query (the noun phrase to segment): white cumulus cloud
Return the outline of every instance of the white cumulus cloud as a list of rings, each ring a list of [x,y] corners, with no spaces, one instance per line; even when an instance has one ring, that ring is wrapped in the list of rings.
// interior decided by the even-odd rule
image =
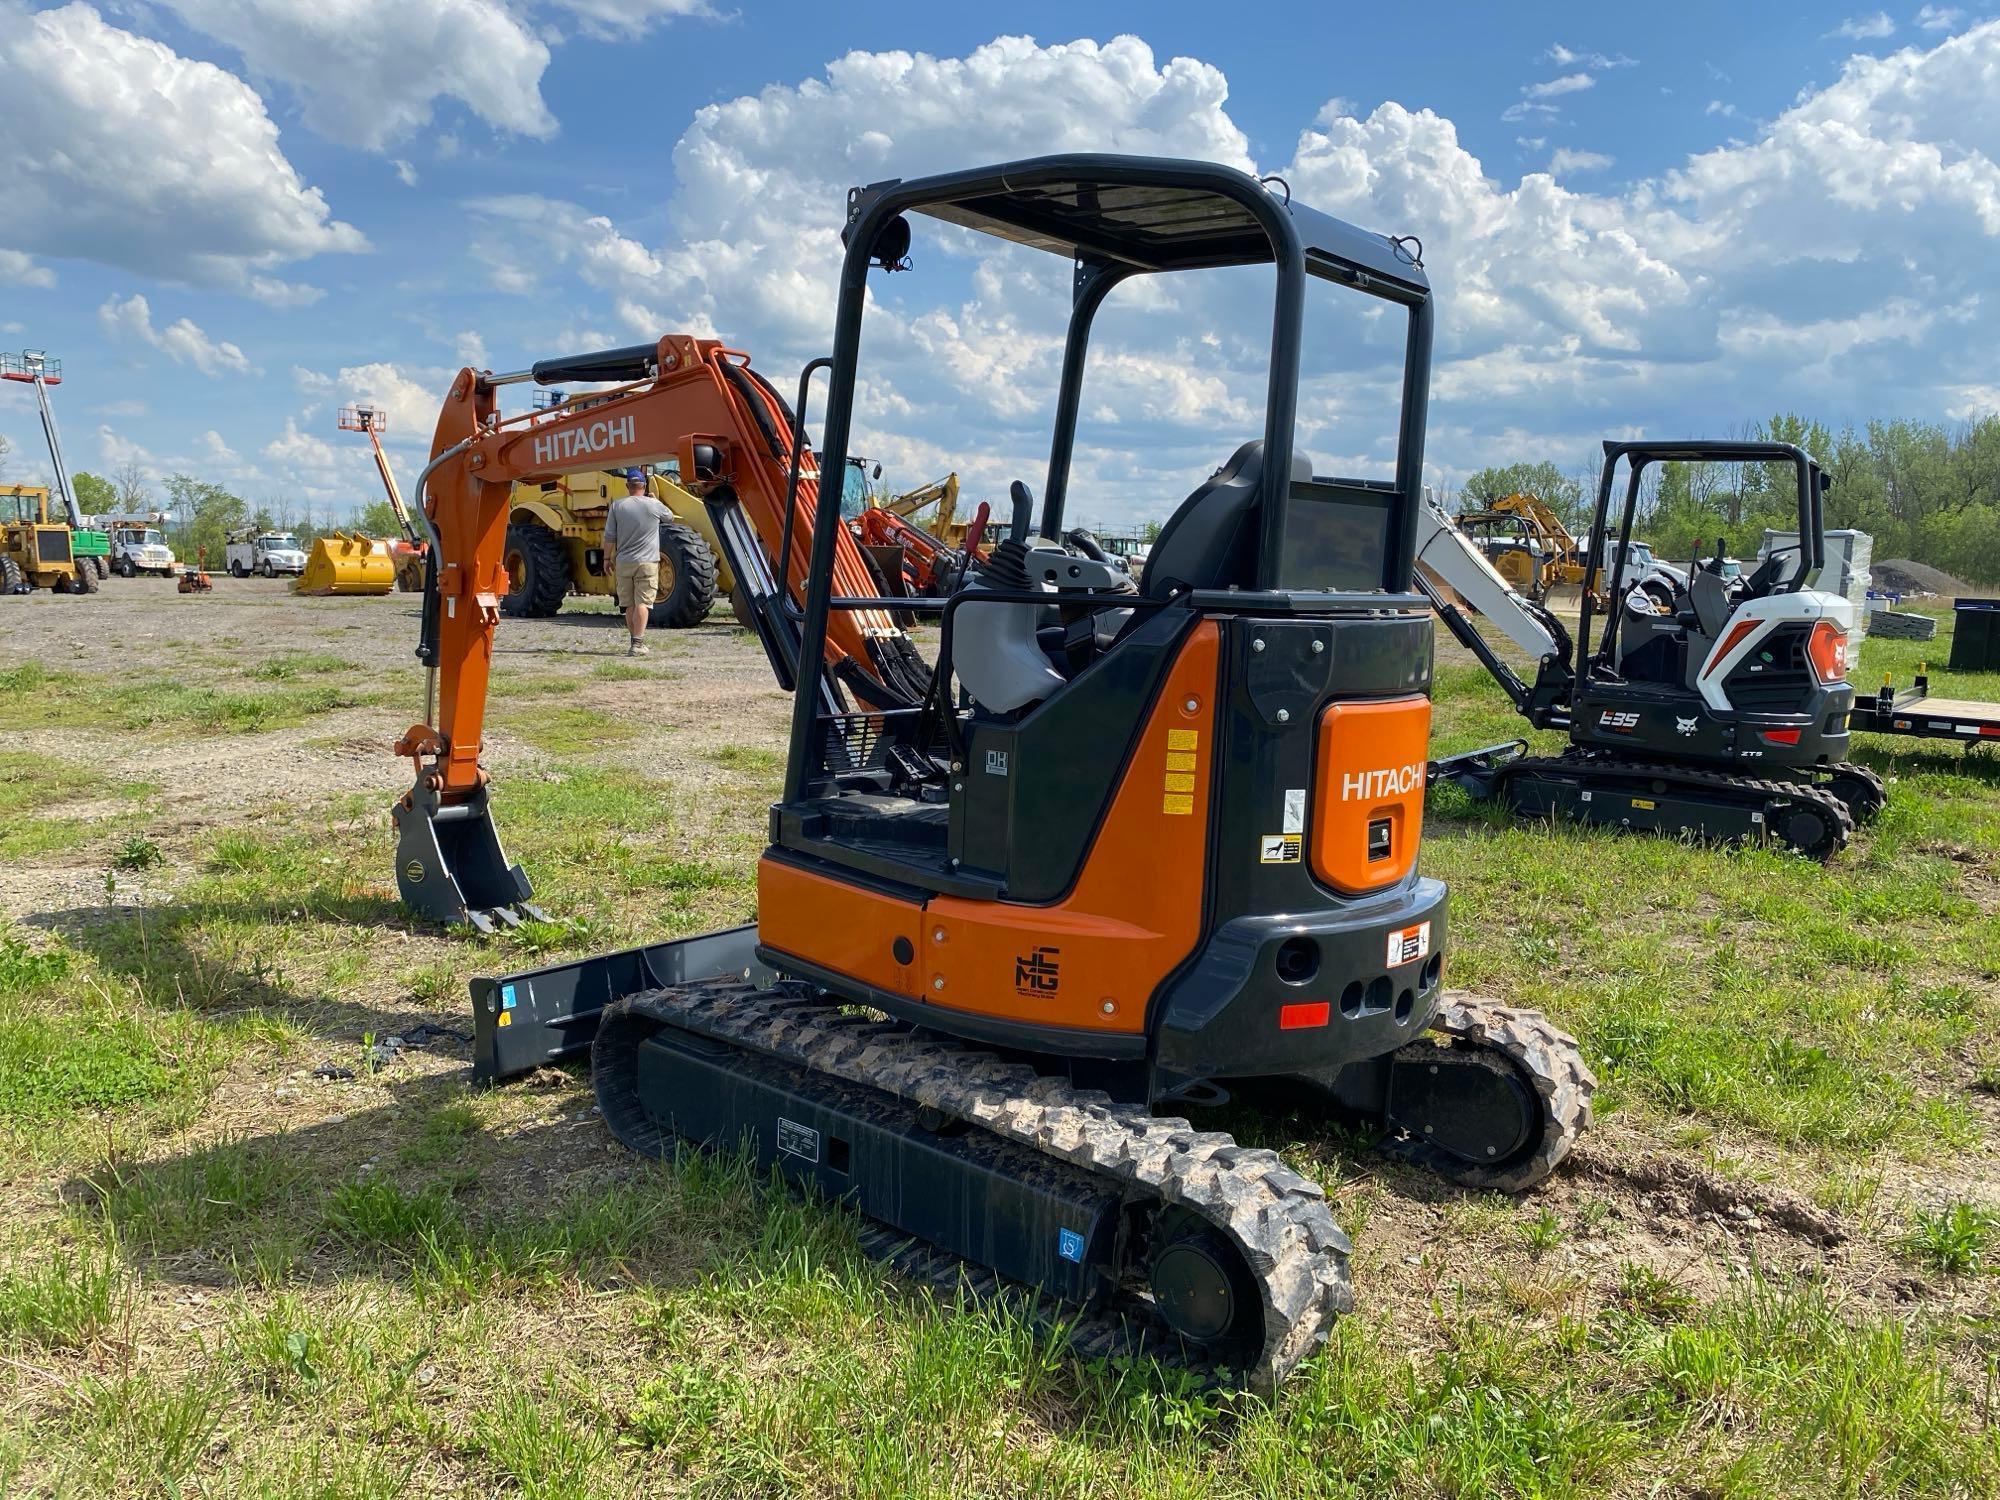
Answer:
[[[299,96],[306,125],[332,139],[378,151],[429,124],[439,98],[455,99],[492,128],[522,135],[547,138],[557,127],[539,88],[550,59],[549,48],[522,16],[495,0],[161,0],[188,25],[238,51],[253,75],[280,80]]]
[[[1575,72],[1524,86],[1522,92],[1529,99],[1545,99],[1594,88],[1596,79],[1589,72]]]
[[[1850,18],[1825,35],[1832,37],[1853,40],[1877,40],[1892,36],[1896,28],[1895,23],[1885,12],[1878,11],[1872,15]]]
[[[1615,164],[1615,157],[1597,152],[1558,147],[1552,156],[1549,169],[1554,174],[1577,173],[1603,170]]]
[[[147,297],[136,294],[122,301],[114,296],[99,307],[99,321],[108,333],[137,339],[172,358],[176,363],[190,364],[207,375],[252,373],[253,367],[244,352],[234,343],[211,339],[198,325],[184,316],[165,328],[155,328]]]
[[[680,18],[709,17],[717,14],[705,0],[555,0],[559,8],[575,17],[585,32],[595,36],[626,37],[639,35],[664,22]]]
[[[2000,303],[1983,294],[2000,229],[2000,22],[1919,49],[1855,59],[1770,122],[1742,122],[1751,139],[1690,157],[1664,176],[1594,193],[1558,181],[1612,164],[1568,147],[1544,171],[1502,176],[1465,148],[1451,119],[1390,101],[1359,115],[1335,101],[1299,134],[1287,157],[1258,163],[1227,108],[1227,79],[1199,59],[1160,59],[1134,38],[1052,46],[1006,37],[960,58],[851,52],[818,77],[702,107],[676,146],[670,237],[656,242],[594,206],[523,195],[471,205],[489,224],[493,263],[532,267],[557,300],[549,341],[600,344],[652,337],[670,327],[722,333],[788,389],[798,361],[827,351],[845,190],[853,184],[1059,150],[1129,150],[1202,157],[1284,175],[1299,200],[1378,232],[1419,235],[1440,308],[1430,459],[1445,475],[1521,453],[1583,455],[1597,436],[1673,423],[1715,431],[1788,405],[1832,416],[1878,414],[1883,390],[1922,415],[1969,407],[1994,386],[1983,352],[2000,339]],[[912,274],[873,280],[856,443],[908,483],[954,466],[985,499],[1040,471],[1069,283],[1068,262],[919,223]],[[1073,493],[1104,510],[1158,514],[1254,427],[1261,408],[1269,280],[1218,293],[1180,280],[1129,283],[1107,305],[1085,390],[1087,421]],[[1399,337],[1393,311],[1325,292],[1347,321],[1300,391],[1306,444],[1363,473],[1392,429]],[[508,365],[553,348],[494,348]],[[439,392],[423,381],[425,431]]]
[[[333,219],[320,190],[307,186],[279,148],[277,130],[257,93],[223,68],[180,56],[162,44],[116,28],[83,2],[41,12],[0,0],[0,96],[15,102],[0,138],[0,244],[12,253],[91,260],[160,279],[229,288],[281,301],[293,291],[270,270],[314,255],[363,251],[368,243],[354,227]]]

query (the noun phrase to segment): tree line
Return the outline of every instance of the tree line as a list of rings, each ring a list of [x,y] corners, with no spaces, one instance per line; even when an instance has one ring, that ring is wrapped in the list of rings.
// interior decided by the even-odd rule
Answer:
[[[1789,412],[1726,436],[1793,443],[1818,459],[1832,482],[1824,504],[1827,527],[1864,530],[1874,538],[1873,556],[1926,563],[1974,584],[2000,583],[2000,414],[1953,426],[1908,420],[1880,421],[1835,432],[1822,424]],[[1765,528],[1789,532],[1798,526],[1794,472],[1785,464],[1755,462],[1650,465],[1642,484],[1637,533],[1665,558],[1691,557],[1698,540],[1711,553],[1720,540],[1737,557],[1754,557]],[[1477,508],[1513,493],[1533,493],[1549,505],[1582,537],[1595,503],[1602,458],[1595,456],[1567,470],[1550,459],[1484,468],[1469,476],[1459,490],[1459,508]]]

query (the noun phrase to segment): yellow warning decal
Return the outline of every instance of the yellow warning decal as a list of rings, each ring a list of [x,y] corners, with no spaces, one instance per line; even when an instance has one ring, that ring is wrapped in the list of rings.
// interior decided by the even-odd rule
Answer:
[[[1193,796],[1198,768],[1199,731],[1194,729],[1168,729],[1167,734],[1167,749],[1163,779],[1163,813],[1171,815],[1193,815]]]
[[[1656,806],[1655,801],[1649,799],[1631,798],[1630,805],[1636,809],[1654,810]]]

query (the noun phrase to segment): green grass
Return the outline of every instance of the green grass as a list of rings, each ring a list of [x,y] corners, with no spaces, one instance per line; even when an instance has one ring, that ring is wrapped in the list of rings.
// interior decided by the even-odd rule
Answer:
[[[1967,1275],[1994,1268],[1995,1241],[2000,1238],[2000,1216],[1969,1202],[1956,1202],[1939,1209],[1919,1212],[1903,1244],[1912,1259],[1947,1275]]]
[[[115,1248],[106,1246],[79,1250],[60,1248],[46,1251],[30,1263],[0,1271],[0,1347],[33,1346],[50,1349],[82,1349],[113,1328],[126,1303],[126,1272]]]
[[[697,745],[691,773],[648,764],[644,694],[562,702],[554,681],[626,683],[673,674],[620,657],[555,680],[542,667],[504,673],[496,728],[538,750],[496,775],[495,823],[554,918],[490,939],[415,927],[395,901],[384,793],[331,796],[303,823],[253,822],[191,842],[143,828],[90,835],[98,869],[141,843],[166,846],[171,889],[78,922],[0,931],[0,1493],[399,1496],[403,1493],[1320,1496],[1964,1496],[2000,1493],[2000,1231],[1982,1181],[2000,1085],[2000,759],[1863,740],[1860,754],[1894,779],[1890,814],[1828,870],[1774,855],[1507,822],[1445,790],[1427,808],[1425,866],[1453,884],[1449,982],[1544,1008],[1582,1038],[1601,1079],[1602,1170],[1522,1201],[1444,1191],[1370,1154],[1364,1138],[1239,1104],[1229,1125],[1321,1178],[1359,1250],[1356,1311],[1271,1403],[1214,1392],[1152,1364],[1086,1364],[1018,1310],[919,1291],[860,1254],[851,1214],[786,1193],[737,1157],[647,1164],[610,1148],[579,1067],[529,1085],[473,1092],[449,1044],[363,1070],[363,1043],[425,1016],[463,1025],[468,977],[710,928],[749,917],[777,753],[746,744]],[[263,728],[360,679],[332,652],[220,659],[209,687],[170,686],[147,716],[91,679],[24,665],[0,674],[0,711],[46,727],[98,692],[105,723],[147,741],[234,697]],[[1644,1200],[1614,1175],[1628,1151],[1674,1157],[1755,1191],[1797,1192],[1841,1220],[1849,1242],[1825,1253],[1766,1228],[1725,1253],[1682,1206]],[[148,795],[85,765],[0,751],[0,799],[32,849],[65,861],[77,838],[65,802]],[[1514,738],[1520,721],[1478,670],[1447,658],[1437,688],[1440,750]],[[1913,668],[1919,648],[1875,644],[1863,671]],[[322,1061],[353,1068],[353,1082],[312,1082]]]
[[[373,703],[376,697],[352,685],[318,680],[311,671],[289,671],[277,679],[246,672],[242,681],[259,685],[239,688],[187,683],[161,673],[136,677],[92,678],[27,663],[0,673],[0,717],[18,728],[108,728],[159,733],[195,727],[209,733],[250,733],[292,727],[331,711]]]

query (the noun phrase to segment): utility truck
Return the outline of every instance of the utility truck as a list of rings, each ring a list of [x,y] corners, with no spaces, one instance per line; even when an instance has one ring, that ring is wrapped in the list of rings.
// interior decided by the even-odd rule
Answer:
[[[165,518],[157,514],[100,515],[94,519],[98,527],[108,533],[110,566],[113,571],[128,579],[143,574],[171,578],[175,568],[175,558],[160,528]]]
[[[233,577],[244,578],[254,573],[267,578],[302,575],[306,565],[306,553],[293,533],[246,528],[229,534],[226,549],[226,566]]]

